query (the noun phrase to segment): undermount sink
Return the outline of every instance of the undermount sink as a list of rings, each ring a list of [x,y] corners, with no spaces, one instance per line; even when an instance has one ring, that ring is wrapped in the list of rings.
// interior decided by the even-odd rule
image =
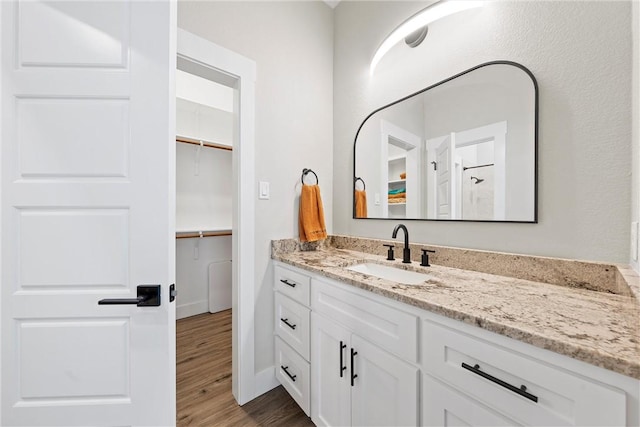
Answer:
[[[421,284],[430,278],[430,276],[426,274],[378,264],[374,263],[363,263],[346,268],[349,270],[392,281],[407,285],[414,285]]]

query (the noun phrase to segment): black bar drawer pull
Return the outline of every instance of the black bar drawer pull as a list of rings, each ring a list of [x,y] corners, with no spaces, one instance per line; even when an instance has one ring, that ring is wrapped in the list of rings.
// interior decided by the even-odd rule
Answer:
[[[295,382],[296,380],[297,375],[291,375],[288,370],[288,366],[285,366],[281,365],[282,370],[284,371],[291,380]]]
[[[343,360],[343,351],[346,347],[346,344],[343,343],[343,341],[340,341],[340,345],[339,349],[340,355],[340,375],[341,379],[343,376],[343,372],[347,369],[346,365],[343,366],[344,361]]]
[[[289,286],[294,288],[296,287],[296,283],[294,282],[290,282],[286,279],[280,279],[281,282]]]
[[[355,372],[354,358],[358,353],[352,347],[351,349],[351,386],[354,386],[354,380],[359,376],[353,372]]]
[[[295,330],[297,325],[293,325],[288,322],[288,318],[281,318],[281,321],[287,325],[289,327],[294,330]]]
[[[522,385],[518,388],[512,385],[489,374],[481,371],[478,363],[473,366],[467,364],[463,362],[462,367],[476,374],[493,382],[534,402],[538,403],[538,397],[526,391],[526,386]]]

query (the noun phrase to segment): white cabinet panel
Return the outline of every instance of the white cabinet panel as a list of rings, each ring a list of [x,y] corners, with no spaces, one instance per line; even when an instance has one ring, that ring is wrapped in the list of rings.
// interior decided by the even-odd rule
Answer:
[[[276,377],[288,392],[308,416],[310,415],[310,368],[309,363],[305,360],[283,341],[278,337],[275,338],[276,360]]]
[[[367,298],[360,294],[344,290],[327,282],[314,279],[312,289],[312,309],[346,325],[356,334],[409,361],[417,362],[418,354],[418,318],[413,315]]]
[[[504,413],[526,425],[546,425],[550,426],[569,425],[626,425],[626,394],[622,391],[551,366],[540,361],[429,321],[424,321],[422,345],[424,357],[424,371],[469,394],[491,407],[502,408]],[[522,396],[500,384],[463,367],[463,363],[469,367],[478,366],[477,370],[517,388],[526,387],[526,392],[535,397],[537,402]]]
[[[351,401],[350,370],[348,369],[350,344],[350,332],[343,327],[323,316],[313,313],[311,314],[312,334],[311,366],[312,380],[312,391],[311,416],[314,423],[318,426],[347,426],[351,424]]]
[[[352,426],[414,426],[418,425],[419,372],[417,368],[405,362],[354,334],[351,341],[352,348],[356,351],[351,368],[356,376],[354,380],[354,385],[352,389]]]
[[[423,417],[422,426],[429,426],[457,427],[466,426],[471,427],[490,426],[516,426],[520,424],[499,414],[476,401],[446,386],[428,375],[423,375]]]
[[[306,306],[310,306],[310,278],[296,271],[277,265],[274,267],[275,275],[275,290],[297,301]]]
[[[296,302],[277,292],[276,291],[275,298],[276,309],[275,328],[276,333],[301,355],[305,359],[309,360],[310,332],[310,310]]]

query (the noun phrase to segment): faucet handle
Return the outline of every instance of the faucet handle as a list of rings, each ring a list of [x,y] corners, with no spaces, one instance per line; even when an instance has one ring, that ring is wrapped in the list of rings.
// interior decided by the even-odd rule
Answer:
[[[433,253],[437,252],[435,250],[421,249],[422,253],[421,262],[420,266],[425,266],[429,267],[430,266],[429,261],[429,257],[428,253]]]
[[[388,247],[387,261],[388,260],[395,260],[394,253],[394,245],[389,244],[385,244],[382,246]]]

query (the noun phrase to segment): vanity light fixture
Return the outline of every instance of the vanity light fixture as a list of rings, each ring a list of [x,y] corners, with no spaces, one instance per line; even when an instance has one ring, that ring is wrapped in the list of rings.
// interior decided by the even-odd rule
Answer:
[[[420,44],[426,35],[427,31],[426,26],[434,21],[461,11],[483,6],[484,1],[480,0],[441,0],[420,11],[402,23],[393,31],[387,37],[378,48],[373,57],[370,67],[370,75],[373,75],[375,68],[384,55],[396,44],[401,40],[407,38],[407,44],[413,48]]]

